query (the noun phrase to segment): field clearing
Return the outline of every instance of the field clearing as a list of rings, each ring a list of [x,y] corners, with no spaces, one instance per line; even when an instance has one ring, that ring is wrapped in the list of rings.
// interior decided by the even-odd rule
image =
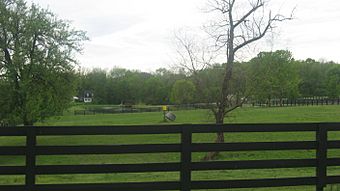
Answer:
[[[250,107],[239,108],[231,113],[225,119],[225,123],[286,123],[293,122],[291,123],[300,122],[340,122],[340,106],[334,105],[329,106],[312,106],[290,107],[270,107],[272,108],[260,107],[256,108]],[[36,125],[58,126],[63,125],[130,125],[153,124],[163,124],[163,112],[137,113],[115,114],[78,115],[73,115],[73,109],[71,108],[64,116],[54,117],[42,122],[37,123]],[[175,122],[170,124],[198,124],[203,123],[205,124],[214,122],[213,114],[208,110],[185,110],[183,111],[175,111],[172,113],[176,114],[177,118]]]
[[[241,108],[232,113],[226,120],[227,123],[259,123],[302,122],[340,122],[340,106],[310,106],[308,107],[268,108]],[[39,156],[37,160],[37,165],[87,164],[122,164],[141,163],[164,162],[179,162],[180,158],[179,154],[175,153],[165,153],[163,154],[127,154],[113,155],[43,156]],[[38,137],[38,145],[77,145],[81,144],[92,145],[135,144],[180,143],[180,135],[135,135],[113,136],[66,136]],[[81,116],[67,115],[50,119],[37,125],[122,125],[159,124],[169,124],[162,122],[162,113],[108,114]],[[125,173],[123,174],[106,174],[37,176],[37,183],[75,183],[98,182],[119,182],[164,181],[179,180],[179,173]],[[193,172],[192,175],[193,180],[222,180],[283,177],[314,176],[315,172],[315,168],[289,168],[291,169],[267,170],[235,170],[205,171]],[[276,159],[303,159],[315,157],[315,151],[274,151],[230,152],[222,152],[217,160],[253,160]],[[259,142],[282,141],[309,141],[315,139],[315,133],[230,133],[225,135],[226,142]],[[174,112],[177,116],[176,123],[213,123],[213,116],[206,110],[193,110],[191,111],[178,111]],[[24,165],[25,161],[24,157],[5,156],[0,158],[0,165],[4,166],[17,165]],[[25,145],[25,139],[20,137],[0,137],[0,145],[13,146]],[[0,177],[0,184],[21,184],[25,181],[23,176],[8,176],[4,177]],[[232,189],[235,190],[248,190],[261,191],[278,190],[282,191],[295,190],[313,190],[315,187],[285,187],[287,188],[245,189]],[[214,141],[215,134],[194,134],[193,138],[193,142],[198,143],[205,143]],[[340,167],[330,167],[328,175],[340,175]],[[200,161],[206,153],[195,153],[192,155],[193,161]],[[340,157],[340,152],[337,150],[332,150],[328,153],[328,157]],[[328,137],[332,140],[340,140],[340,133],[330,133]]]

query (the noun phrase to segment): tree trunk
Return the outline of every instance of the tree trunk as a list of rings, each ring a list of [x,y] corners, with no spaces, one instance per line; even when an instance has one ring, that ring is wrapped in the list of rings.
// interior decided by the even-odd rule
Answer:
[[[206,154],[206,156],[201,160],[206,161],[213,160],[217,158],[220,153],[219,151],[213,151],[215,152],[210,152]],[[218,132],[217,135],[215,142],[216,143],[224,143],[224,133],[222,132]]]
[[[216,122],[216,124],[218,124],[222,125],[224,121],[224,107],[219,107],[217,112],[215,116]],[[213,160],[217,158],[220,152],[218,151],[214,151],[206,154],[206,156],[201,160],[206,161]],[[225,141],[224,136],[224,132],[217,132],[216,135],[215,143],[224,143]]]
[[[24,126],[33,126],[33,121],[29,119],[28,118],[27,114],[24,114],[23,118],[23,122]]]
[[[263,38],[266,34],[269,31],[274,27],[275,23],[293,19],[290,17],[285,17],[280,14],[272,15],[270,10],[269,13],[269,19],[267,19],[264,10],[262,16],[257,17],[257,12],[262,12],[261,8],[268,4],[262,0],[258,0],[254,2],[248,2],[253,8],[240,17],[234,11],[235,0],[215,0],[216,4],[212,6],[213,10],[218,12],[223,15],[222,21],[212,25],[216,32],[216,41],[218,45],[223,44],[218,48],[226,48],[227,61],[223,76],[223,80],[221,88],[220,97],[217,101],[218,105],[216,110],[214,110],[216,124],[223,124],[224,116],[229,112],[238,107],[232,103],[231,96],[232,95],[230,82],[231,80],[235,55],[238,50],[242,49],[246,46],[255,42]],[[204,160],[210,160],[216,158],[219,152],[209,152],[204,158]],[[216,143],[224,143],[224,134],[220,132],[217,134]],[[223,29],[223,33],[219,31]],[[243,23],[247,24],[242,25]]]
[[[33,126],[33,122],[31,121],[26,121],[25,123],[24,121],[24,126]]]
[[[23,112],[22,115],[23,125],[26,126],[33,126],[34,122],[33,122],[32,118],[30,118],[28,111],[27,113],[26,104],[25,106],[26,102],[22,102],[22,105],[21,106],[23,111],[21,112]],[[22,100],[24,100],[23,98]]]
[[[215,118],[217,126],[218,125],[222,125],[224,122],[224,118],[226,114],[226,108],[232,106],[227,103],[228,96],[230,95],[230,82],[232,78],[233,67],[235,54],[234,43],[234,30],[233,19],[232,12],[230,9],[229,14],[229,20],[231,24],[230,27],[228,44],[227,53],[227,61],[223,78],[223,80],[221,88],[221,93],[217,111],[215,114]],[[205,160],[212,160],[216,158],[219,154],[221,152],[217,151],[213,151],[215,152],[210,152],[202,159]],[[224,133],[222,132],[218,132],[215,141],[215,143],[224,143]],[[231,10],[233,5],[229,4]]]

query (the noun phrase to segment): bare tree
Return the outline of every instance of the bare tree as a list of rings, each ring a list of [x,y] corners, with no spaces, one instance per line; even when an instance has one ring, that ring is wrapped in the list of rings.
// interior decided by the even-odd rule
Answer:
[[[231,85],[234,63],[235,65],[235,58],[238,52],[246,47],[263,38],[267,34],[273,31],[277,24],[292,19],[292,14],[288,17],[281,14],[273,14],[271,10],[267,6],[270,1],[262,0],[209,0],[209,12],[217,15],[216,19],[206,26],[206,30],[210,36],[214,39],[214,43],[217,50],[222,50],[225,52],[227,61],[223,69],[223,78],[220,87],[219,95],[216,101],[216,105],[212,110],[215,117],[216,124],[223,124],[225,116],[230,112],[234,110],[244,103],[241,99],[236,99],[232,92],[232,83]],[[182,46],[187,50],[187,55],[189,55],[189,62],[186,62],[186,67],[190,66],[193,71],[197,71],[197,68],[193,67],[196,59],[195,55],[191,53],[192,47],[186,40],[177,39],[182,42]],[[206,155],[204,159],[209,161],[218,155],[218,152],[211,152]],[[217,133],[216,143],[224,143],[224,133]]]
[[[276,27],[278,23],[292,19],[292,14],[288,17],[281,14],[273,14],[271,10],[267,8],[268,1],[262,0],[249,0],[245,1],[239,0],[211,0],[210,3],[211,11],[217,13],[221,19],[212,23],[208,26],[210,35],[215,39],[215,44],[219,49],[223,49],[226,51],[227,61],[224,70],[223,80],[221,86],[221,91],[219,100],[217,102],[217,107],[213,110],[217,124],[223,124],[225,115],[238,107],[243,103],[233,99],[231,92],[231,82],[236,53],[245,47],[263,38],[268,33],[272,31]],[[224,133],[217,133],[217,138],[215,142],[220,143],[224,142]],[[214,158],[218,155],[217,151],[209,154],[205,157],[206,161]]]

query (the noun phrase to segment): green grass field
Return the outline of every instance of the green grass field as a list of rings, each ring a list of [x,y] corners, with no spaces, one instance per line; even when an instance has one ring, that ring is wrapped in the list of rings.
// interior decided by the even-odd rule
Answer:
[[[308,107],[270,108],[239,108],[232,113],[225,119],[226,123],[265,123],[298,122],[340,122],[340,106],[310,106]],[[114,155],[89,155],[67,156],[39,156],[37,160],[37,165],[82,164],[118,164],[164,162],[177,162],[181,159],[178,153],[166,153],[164,154],[136,154]],[[82,116],[74,116],[71,109],[65,116],[57,117],[35,124],[52,126],[63,125],[127,125],[150,124],[164,124],[162,113],[107,114]],[[173,143],[179,143],[180,139],[179,135],[130,135],[128,136],[70,136],[38,137],[38,145],[77,145],[81,144],[92,145],[115,144],[128,144]],[[179,173],[127,173],[125,174],[101,174],[77,175],[37,176],[37,183],[75,183],[98,182],[121,182],[162,181],[179,180]],[[192,173],[193,180],[220,180],[241,179],[282,177],[315,176],[315,168],[295,168],[293,169],[266,170],[202,171]],[[223,152],[217,160],[243,160],[315,158],[315,151],[277,151],[255,152]],[[228,142],[285,141],[314,140],[315,133],[234,133],[225,135]],[[175,123],[182,124],[214,123],[213,117],[208,110],[195,110],[191,111],[175,111],[177,118]],[[11,165],[24,165],[24,157],[5,156],[0,158],[0,165],[6,166]],[[0,145],[13,146],[25,144],[25,139],[17,137],[0,137]],[[21,184],[25,181],[23,176],[10,176],[0,177],[0,184]],[[287,187],[285,188],[247,189],[233,189],[236,190],[248,190],[261,191],[278,190],[282,191],[301,190],[314,190],[314,187]],[[195,134],[193,138],[193,142],[213,142],[215,134]],[[336,167],[329,168],[328,175],[340,175],[340,168]],[[194,153],[192,157],[194,161],[199,161],[206,153]],[[331,150],[328,154],[329,157],[340,157],[340,152],[337,150]],[[330,139],[336,139],[340,140],[340,134],[332,133]]]
[[[305,107],[287,107],[279,108],[281,107],[265,108],[240,108],[234,111],[225,118],[225,123],[269,123],[300,122],[340,122],[340,106],[307,106]],[[163,112],[149,113],[116,114],[107,114],[87,115],[85,116],[81,115],[73,116],[73,109],[71,109],[63,116],[50,119],[43,122],[37,123],[37,125],[48,125],[52,126],[63,125],[128,125],[151,124],[163,124]],[[176,122],[178,124],[188,124],[211,123],[215,122],[212,113],[208,110],[188,110],[186,111],[174,111],[177,117]]]

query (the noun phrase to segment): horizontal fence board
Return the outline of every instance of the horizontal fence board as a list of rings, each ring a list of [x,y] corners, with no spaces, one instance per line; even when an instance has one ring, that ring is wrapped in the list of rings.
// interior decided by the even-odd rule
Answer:
[[[26,146],[0,146],[0,156],[3,155],[25,155],[26,153]]]
[[[0,185],[0,191],[27,191],[26,188],[26,186],[22,185]]]
[[[48,126],[44,127],[42,126],[36,127],[37,131],[37,135],[119,135],[126,134],[124,135],[133,134],[172,134],[181,133],[181,128],[190,128],[193,133],[204,133],[227,132],[282,132],[315,131],[318,125],[313,123],[309,123],[293,124],[288,123],[286,124],[230,124],[218,125],[214,124],[194,125],[169,125],[129,126],[79,126],[75,127],[71,126],[55,127]]]
[[[115,154],[150,153],[173,152],[179,152],[181,148],[181,144],[149,144],[145,145],[139,144],[141,145],[106,145],[84,146],[36,146],[36,155],[67,155],[88,154]]]
[[[328,158],[327,161],[327,166],[340,166],[340,158]]]
[[[330,149],[340,149],[340,141],[328,141],[327,144],[327,148]]]
[[[259,160],[237,161],[228,161],[206,162],[195,162],[191,164],[191,170],[195,171],[208,170],[229,170],[250,169],[260,169],[281,168],[292,168],[311,167],[315,167],[316,165],[316,159],[286,159],[284,160]]]
[[[327,176],[326,181],[327,184],[336,184],[340,183],[340,176]]]
[[[26,136],[27,132],[25,127],[0,127],[0,136]]]
[[[125,135],[148,134],[175,134],[181,132],[182,126],[180,125],[152,125],[148,126],[80,126],[72,127],[74,126],[53,127],[49,126],[45,127],[41,126],[42,127],[36,127],[37,131],[37,135],[53,136],[60,135]]]
[[[113,164],[91,165],[45,165],[36,167],[36,173],[40,175],[57,174],[83,174],[106,173],[121,173],[144,172],[163,172],[180,171],[180,163],[147,163],[145,164]]]
[[[297,150],[316,149],[317,143],[314,141],[300,141],[296,142],[256,142],[250,143],[252,142],[242,143],[196,143],[191,145],[192,152],[198,152],[219,151],[254,151],[275,150]]]
[[[110,191],[114,190],[125,191],[140,191],[161,190],[179,190],[180,188],[180,182],[143,182],[141,183],[122,183],[100,184],[55,184],[37,185],[35,186],[37,190],[42,191],[73,191],[77,190],[82,191]]]
[[[24,166],[0,166],[0,175],[20,175],[20,174],[24,175],[26,171],[26,167]]]
[[[327,128],[327,131],[340,131],[340,123],[320,123],[319,125],[324,128]]]
[[[298,178],[283,178],[267,179],[245,180],[237,180],[215,181],[192,181],[191,185],[192,189],[216,189],[235,188],[249,188],[270,187],[275,187],[292,186],[313,185],[315,185],[317,180],[316,177],[300,177]]]

